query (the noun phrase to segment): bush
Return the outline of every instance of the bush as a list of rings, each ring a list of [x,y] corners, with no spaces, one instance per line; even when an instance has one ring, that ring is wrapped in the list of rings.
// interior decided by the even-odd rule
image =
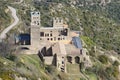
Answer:
[[[2,72],[0,72],[0,76],[2,79],[3,80],[14,80],[13,77],[14,72],[12,71],[5,71],[5,70]]]
[[[81,36],[81,38],[85,41],[86,45],[92,48],[95,44],[93,41],[93,40],[86,36]]]
[[[52,74],[56,73],[56,69],[55,66],[49,65],[48,67],[47,65],[45,69],[51,74]]]
[[[6,57],[8,59],[12,61],[14,61],[18,58],[13,54],[10,54],[10,55]]]
[[[101,63],[106,64],[108,63],[108,57],[105,55],[100,55],[99,58],[98,58]]]
[[[113,67],[107,67],[105,71],[106,71],[108,75],[111,75],[113,71]]]
[[[119,74],[118,67],[114,67],[113,73],[112,73],[114,77],[116,77],[117,78]]]
[[[113,65],[115,66],[119,66],[120,65],[118,61],[114,61]]]

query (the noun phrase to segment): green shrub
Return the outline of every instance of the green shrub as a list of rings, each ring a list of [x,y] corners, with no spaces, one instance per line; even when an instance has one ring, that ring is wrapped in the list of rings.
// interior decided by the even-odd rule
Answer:
[[[95,44],[89,37],[85,36],[81,36],[82,40],[83,39],[87,46],[91,47],[92,48]]]
[[[56,73],[56,69],[55,66],[49,65],[48,67],[47,65],[45,69],[51,74],[52,74]]]
[[[114,61],[113,65],[115,66],[119,66],[120,64],[118,61]]]
[[[5,71],[5,70],[2,72],[0,72],[0,78],[2,78],[2,80],[14,80],[13,76],[14,72],[10,71]]]
[[[112,73],[114,77],[116,77],[117,78],[119,74],[118,67],[114,67],[113,73]]]
[[[113,67],[107,67],[105,71],[109,74],[107,75],[111,75],[113,71]]]
[[[17,57],[13,54],[10,54],[10,55],[6,57],[8,59],[12,61],[15,61]]]
[[[106,64],[108,63],[108,57],[105,55],[100,55],[98,58],[101,63]]]

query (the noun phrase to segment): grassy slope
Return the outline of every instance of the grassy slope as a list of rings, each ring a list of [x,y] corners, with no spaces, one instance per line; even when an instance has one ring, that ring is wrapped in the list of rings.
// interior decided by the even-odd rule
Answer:
[[[38,56],[36,55],[17,55],[17,58],[16,55],[14,61],[8,60],[13,58],[5,59],[7,58],[2,58],[1,56],[0,61],[0,65],[4,65],[2,66],[0,66],[0,77],[6,80],[8,77],[9,79],[7,80],[13,80],[14,77],[11,77],[15,75],[15,74],[19,76],[26,77],[27,79],[38,80],[36,79],[41,78],[41,80],[50,80],[50,78],[49,74],[46,74],[44,68],[44,67],[41,62]],[[11,75],[7,75],[10,73],[11,73]]]

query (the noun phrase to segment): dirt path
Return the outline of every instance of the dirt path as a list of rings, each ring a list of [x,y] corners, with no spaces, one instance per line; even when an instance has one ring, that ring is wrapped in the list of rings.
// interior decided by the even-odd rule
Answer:
[[[17,26],[17,24],[19,21],[19,19],[16,14],[16,9],[15,9],[12,7],[8,6],[8,7],[10,10],[12,14],[12,16],[14,20],[14,22],[9,26],[3,30],[0,34],[0,42],[4,39],[6,38],[6,33],[8,33],[16,24]]]

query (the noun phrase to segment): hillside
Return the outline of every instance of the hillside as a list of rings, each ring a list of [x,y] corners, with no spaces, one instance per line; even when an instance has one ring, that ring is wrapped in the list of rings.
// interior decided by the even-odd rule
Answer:
[[[22,79],[26,78],[28,80],[36,80],[40,78],[40,79],[45,80],[50,80],[50,78],[47,73],[44,69],[45,68],[40,61],[38,57],[39,56],[34,55],[28,56],[30,55],[13,55],[8,57],[6,58],[8,59],[0,57],[0,78],[2,78],[4,80],[19,80],[20,78],[24,78]]]
[[[6,2],[0,1],[0,6],[2,6],[0,9],[0,32],[11,23],[9,23],[10,21],[10,14],[9,16],[8,11],[9,11],[7,7],[8,4]]]
[[[119,37],[120,31],[120,23],[119,25],[120,19],[120,12],[119,5],[120,1],[111,0],[109,3],[105,0],[106,1],[106,5],[100,5],[101,0],[93,1],[95,0],[84,0],[86,1],[80,0],[43,0],[35,0],[33,1],[27,0],[25,1],[18,5],[20,6],[13,5],[19,10],[18,13],[19,13],[21,17],[21,21],[22,21],[19,27],[22,27],[23,30],[26,30],[28,28],[26,27],[30,25],[30,10],[32,9],[39,10],[41,13],[41,22],[42,26],[52,26],[52,18],[56,16],[64,18],[64,20],[68,23],[69,27],[73,30],[80,30],[83,34],[83,36],[86,36],[93,40],[95,43],[105,49],[110,50],[114,50],[119,53],[120,53],[120,47],[118,42],[120,41],[120,35]],[[25,27],[24,27],[22,26],[27,26]],[[27,28],[25,29],[23,28]]]

